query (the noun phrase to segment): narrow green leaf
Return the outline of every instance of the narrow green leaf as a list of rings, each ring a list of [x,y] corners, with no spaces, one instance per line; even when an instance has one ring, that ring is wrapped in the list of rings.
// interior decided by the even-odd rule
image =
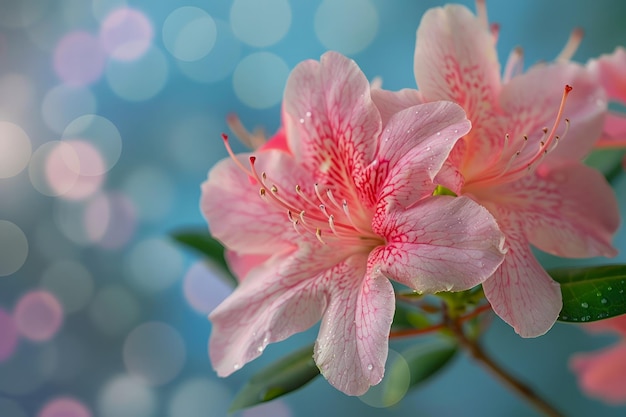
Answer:
[[[606,265],[606,266],[558,268],[548,271],[554,280],[560,283],[563,300],[563,307],[557,320],[565,322],[585,322],[601,320],[626,313],[626,265]]]
[[[215,262],[227,272],[226,276],[231,284],[235,287],[238,283],[236,279],[230,271],[224,257],[224,248],[221,243],[211,237],[208,231],[200,230],[182,230],[174,232],[171,236],[174,240],[195,251],[201,255]]]
[[[453,342],[449,340],[439,339],[424,341],[412,346],[401,353],[409,367],[410,377],[408,388],[405,385],[404,377],[405,365],[398,361],[396,361],[388,368],[386,377],[387,381],[385,388],[387,395],[392,397],[396,391],[414,388],[437,373],[454,357],[458,350],[457,345]]]
[[[243,408],[252,406],[269,401],[298,389],[305,385],[319,375],[319,371],[313,359],[313,346],[309,345],[275,362],[254,375],[242,389],[237,394],[232,403],[229,411],[233,412]]]

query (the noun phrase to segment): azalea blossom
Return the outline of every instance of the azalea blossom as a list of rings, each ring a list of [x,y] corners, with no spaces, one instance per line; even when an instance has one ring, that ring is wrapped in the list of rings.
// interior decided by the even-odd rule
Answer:
[[[388,350],[388,337],[395,309],[395,297],[390,278],[419,292],[456,291],[472,288],[489,277],[503,260],[503,236],[489,212],[469,198],[434,194],[437,184],[455,189],[458,178],[444,173],[441,168],[457,140],[471,128],[461,107],[451,102],[437,102],[411,107],[390,116],[383,125],[379,110],[370,97],[370,84],[355,63],[339,54],[328,52],[318,61],[309,60],[297,65],[287,81],[283,105],[283,131],[252,154],[234,155],[216,165],[203,185],[201,207],[213,235],[229,249],[229,260],[241,284],[209,317],[213,324],[209,347],[211,361],[219,376],[227,376],[261,354],[269,343],[280,341],[321,321],[313,355],[321,372],[332,385],[349,395],[360,395],[382,379]]]
[[[606,93],[585,67],[568,61],[575,48],[577,33],[556,62],[536,65],[523,74],[522,49],[513,50],[502,74],[495,46],[498,32],[496,26],[489,26],[484,1],[477,1],[478,16],[459,4],[429,10],[423,17],[418,32],[413,67],[420,95],[403,92],[398,99],[385,92],[378,101],[390,103],[413,102],[450,100],[462,105],[472,123],[472,129],[453,150],[449,162],[458,169],[464,180],[458,193],[472,198],[489,209],[505,234],[508,251],[504,262],[483,285],[486,296],[496,313],[523,337],[539,336],[551,328],[562,306],[560,289],[538,262],[531,251],[531,245],[551,254],[566,257],[614,256],[617,252],[610,243],[619,223],[619,213],[614,193],[601,174],[581,163],[601,135],[607,108]]]
[[[624,106],[626,106],[626,49],[619,47],[611,54],[605,54],[596,59],[590,60],[587,65],[588,68],[605,90],[608,96],[609,100],[622,106],[622,111],[610,111],[606,118],[602,137],[597,144],[598,147],[622,147],[626,146],[626,115]]]
[[[570,361],[570,367],[577,374],[579,384],[582,390],[589,395],[603,400],[612,404],[626,404],[626,314],[611,319],[595,322],[584,327],[589,330],[595,332],[611,331],[617,333],[621,339],[615,345],[596,352],[575,354]]]

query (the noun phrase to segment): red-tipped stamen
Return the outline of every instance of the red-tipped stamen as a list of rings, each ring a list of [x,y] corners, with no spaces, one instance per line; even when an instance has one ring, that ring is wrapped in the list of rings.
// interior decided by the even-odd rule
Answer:
[[[577,50],[584,36],[584,32],[582,28],[575,28],[571,33],[566,44],[561,52],[557,55],[556,60],[559,61],[569,61],[573,56]]]
[[[222,133],[222,137],[224,144],[225,147],[230,157],[241,170],[249,176],[252,177],[254,176],[252,172],[244,166],[234,153],[230,145],[228,136],[224,133]]]
[[[541,138],[539,150],[527,161],[519,165],[513,170],[505,173],[508,175],[516,174],[524,170],[528,170],[537,165],[537,164],[553,147],[554,142],[559,140],[556,134],[556,130],[563,116],[563,112],[568,95],[572,91],[572,87],[568,85],[565,85],[563,94],[559,109],[553,125],[546,139]],[[522,150],[518,151],[514,157],[518,156]],[[570,123],[566,118],[566,125]],[[544,137],[547,132],[547,130],[544,130]]]

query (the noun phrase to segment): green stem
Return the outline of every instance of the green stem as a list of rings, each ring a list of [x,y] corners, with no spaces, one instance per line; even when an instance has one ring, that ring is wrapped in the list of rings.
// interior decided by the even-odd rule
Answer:
[[[461,323],[459,320],[447,319],[447,326],[455,336],[457,340],[472,356],[477,361],[486,367],[493,375],[540,411],[547,416],[552,417],[563,417],[565,416],[542,398],[527,385],[517,379],[489,357],[479,344],[466,336]]]

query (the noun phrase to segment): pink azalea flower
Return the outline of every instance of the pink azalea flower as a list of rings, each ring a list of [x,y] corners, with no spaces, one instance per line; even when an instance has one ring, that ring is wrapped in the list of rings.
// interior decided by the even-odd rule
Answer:
[[[576,354],[570,361],[570,366],[577,375],[579,384],[582,390],[590,396],[598,398],[612,404],[626,404],[626,314],[611,319],[598,322],[584,326],[589,330],[596,332],[601,331],[611,331],[619,333],[622,339],[613,346],[596,352]]]
[[[626,106],[626,50],[622,47],[618,47],[612,54],[602,55],[598,59],[590,60],[587,65],[592,74],[597,77],[597,81],[604,87],[610,101]],[[622,147],[626,146],[626,113],[615,111],[610,111],[607,116],[604,126],[603,135],[596,145],[599,147]]]
[[[465,178],[459,193],[469,196],[489,209],[505,234],[508,250],[505,260],[492,277],[483,283],[485,294],[496,313],[523,337],[539,336],[551,328],[562,306],[560,288],[540,265],[531,251],[530,244],[546,252],[563,257],[613,256],[617,253],[611,245],[611,239],[619,224],[619,212],[613,192],[600,173],[579,162],[592,148],[602,129],[607,106],[604,92],[585,68],[567,61],[569,46],[557,63],[535,65],[522,75],[521,50],[513,51],[502,77],[495,47],[497,33],[488,25],[484,2],[478,1],[479,15],[475,16],[463,6],[453,5],[429,10],[423,17],[417,33],[414,70],[422,101],[450,100],[461,104],[472,123],[472,129],[455,148],[450,159]]]
[[[455,142],[471,128],[460,106],[450,102],[436,102],[409,108],[394,115],[383,126],[379,110],[371,99],[368,81],[354,62],[338,54],[329,52],[318,61],[306,61],[298,65],[289,77],[285,91],[283,119],[287,148],[267,146],[250,155],[234,155],[214,166],[202,188],[201,206],[213,235],[230,250],[234,270],[246,274],[232,294],[210,314],[213,325],[209,346],[211,361],[220,376],[226,376],[260,355],[269,343],[280,341],[321,321],[313,356],[324,377],[339,390],[351,395],[359,395],[381,380],[388,351],[388,336],[396,304],[390,278],[416,290],[426,292],[466,290],[482,282],[498,267],[503,257],[503,237],[490,213],[467,197],[433,196],[436,178]]]

